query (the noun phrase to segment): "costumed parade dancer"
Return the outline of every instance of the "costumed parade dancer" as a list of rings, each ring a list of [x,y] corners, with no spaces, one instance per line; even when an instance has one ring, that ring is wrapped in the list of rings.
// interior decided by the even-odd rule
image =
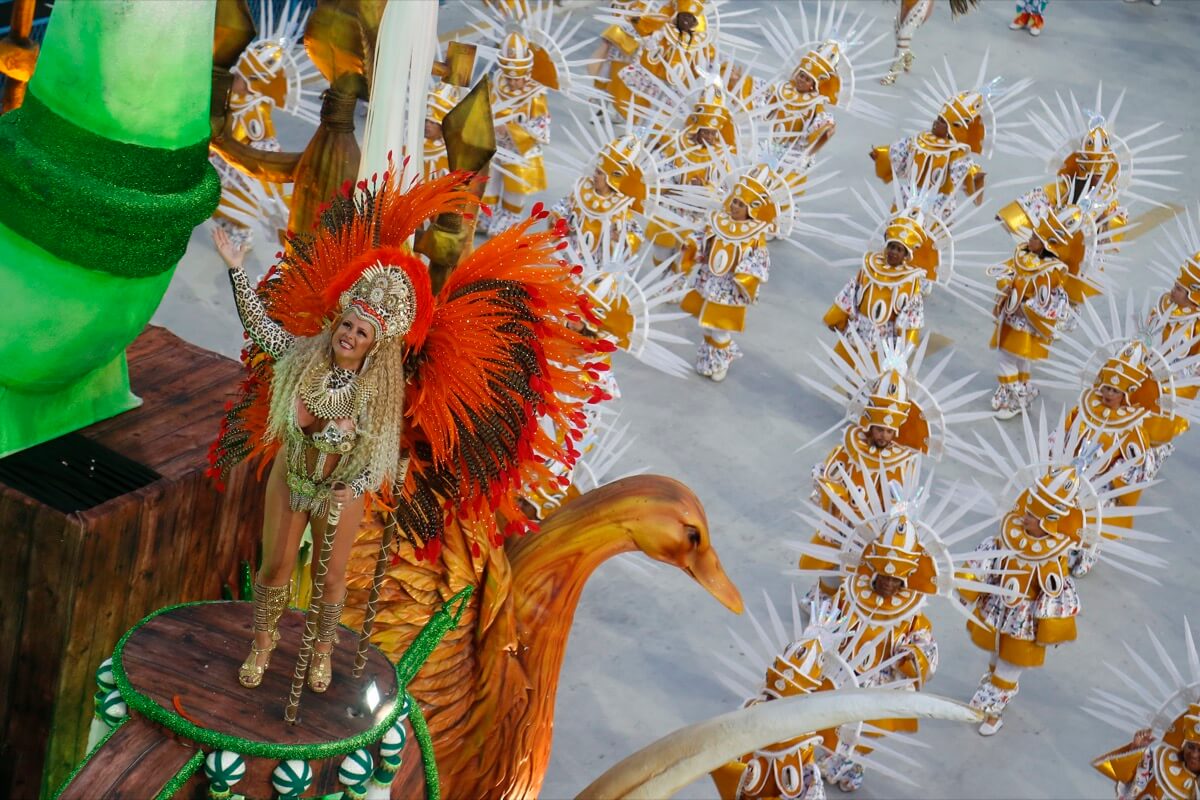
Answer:
[[[632,133],[611,140],[599,147],[599,155],[593,160],[591,172],[581,175],[575,182],[570,193],[558,201],[550,210],[552,220],[562,219],[566,221],[567,233],[576,260],[581,261],[585,252],[597,263],[603,264],[607,253],[618,247],[634,256],[641,247],[645,236],[641,218],[645,215],[648,201],[654,204],[659,190],[658,169],[654,157]]]
[[[1008,27],[1012,30],[1028,30],[1030,35],[1036,37],[1041,35],[1045,23],[1044,13],[1049,0],[1017,0],[1015,17]]]
[[[520,218],[530,197],[547,189],[543,148],[551,142],[551,117],[547,103],[548,90],[554,89],[581,100],[601,96],[598,91],[572,73],[586,62],[569,58],[586,43],[559,45],[570,40],[574,30],[567,14],[556,23],[554,7],[547,3],[533,4],[523,2],[515,18],[491,7],[464,6],[477,19],[468,38],[496,51],[496,69],[492,77],[490,99],[497,149],[491,161],[488,183],[482,202],[494,211],[481,222],[481,232],[491,236],[504,231]]]
[[[865,245],[870,248],[882,245],[880,250],[861,251],[864,243],[860,235],[845,236],[823,231],[817,235],[843,247],[858,249],[860,257],[834,262],[833,266],[857,266],[856,273],[839,292],[822,319],[826,327],[836,332],[854,333],[870,350],[887,340],[901,339],[917,345],[926,322],[924,298],[935,282],[947,282],[954,273],[954,229],[959,221],[952,217],[948,223],[929,211],[936,202],[927,196],[911,195],[912,204],[889,213],[884,200],[876,195],[873,209],[859,196],[864,208],[880,221]],[[869,231],[865,226],[853,224],[855,231]]]
[[[697,318],[704,335],[696,356],[695,372],[716,382],[723,381],[733,360],[741,357],[742,353],[732,334],[744,331],[747,307],[757,302],[759,289],[769,279],[770,255],[767,246],[768,236],[776,231],[777,216],[790,213],[790,195],[786,176],[767,166],[763,165],[740,177],[721,209],[711,214],[696,250],[697,265],[689,282],[689,290],[682,303],[682,308]],[[781,209],[780,193],[787,203]]]
[[[1035,429],[1027,414],[1023,416],[1024,449],[996,424],[1002,443],[998,448],[979,437],[979,469],[1006,481],[994,511],[984,522],[999,525],[999,532],[970,555],[964,577],[992,585],[993,594],[975,596],[973,592],[962,593],[970,613],[967,628],[973,644],[989,653],[989,664],[969,704],[987,714],[978,731],[984,736],[995,735],[1003,725],[1003,712],[1019,692],[1019,678],[1027,669],[1043,667],[1047,649],[1075,640],[1077,634],[1075,620],[1083,609],[1071,568],[1071,552],[1094,549],[1102,538],[1121,536],[1135,543],[1161,540],[1127,526],[1129,521],[1109,519],[1107,507],[1125,491],[1141,491],[1147,482],[1131,482],[1122,489],[1110,486],[1118,467],[1107,470],[1101,462],[1074,456],[1083,444],[1061,416],[1048,432],[1044,418]],[[1145,567],[1165,567],[1166,562],[1123,541],[1111,543],[1102,557],[1124,572],[1144,576]],[[1121,512],[1129,517],[1137,510]]]
[[[260,9],[257,38],[248,45],[230,71],[233,77],[228,106],[230,134],[237,141],[260,151],[277,152],[282,149],[275,131],[273,112],[277,110],[314,125],[319,122],[320,103],[318,86],[324,79],[305,53],[302,36],[308,16],[298,5],[287,4],[276,15],[273,3],[263,3]],[[256,223],[273,232],[286,230],[291,193],[285,186],[246,175],[216,152],[210,152],[209,160],[217,170],[222,182],[222,199],[213,220],[239,246],[252,247]]]
[[[894,24],[895,50],[892,63],[887,73],[879,82],[884,85],[894,84],[901,72],[909,73],[916,58],[911,50],[911,41],[917,30],[930,19],[936,0],[899,0],[897,14]],[[954,18],[966,13],[978,4],[979,0],[948,0]]]
[[[1124,678],[1122,691],[1134,690],[1128,696],[1096,689],[1084,711],[1128,735],[1128,731],[1135,730],[1131,743],[1096,758],[1091,765],[1114,786],[1116,800],[1192,800],[1200,794],[1200,657],[1186,617],[1182,625],[1186,661],[1177,664],[1151,629],[1146,630],[1159,663],[1148,657],[1135,659],[1136,669],[1117,669],[1111,664],[1106,665]],[[1124,647],[1130,652],[1135,652],[1127,641]],[[1139,650],[1146,653],[1144,644]]]
[[[812,181],[807,171],[812,162],[804,151],[771,149],[761,146],[744,148],[732,159],[737,167],[718,184],[729,188],[723,198],[710,190],[708,201],[711,207],[719,196],[720,206],[709,211],[704,228],[693,235],[695,264],[688,277],[688,291],[681,308],[697,317],[703,336],[696,355],[696,372],[717,382],[724,381],[731,363],[743,354],[733,336],[745,329],[747,309],[758,302],[761,286],[769,281],[770,255],[767,244],[770,239],[781,239],[812,254],[801,238],[819,234],[819,228],[809,222],[832,216],[824,212],[801,213],[798,205],[815,201],[839,191],[838,187],[814,193],[820,185],[835,178],[837,173],[827,173]]]
[[[255,640],[238,679],[248,688],[260,684],[278,637],[276,623],[286,604],[300,534],[311,523],[317,540],[332,525],[332,551],[314,559],[313,569],[323,575],[314,653],[308,679],[314,691],[325,691],[332,680],[331,649],[345,596],[346,562],[366,507],[377,498],[403,516],[402,528],[422,554],[434,556],[447,515],[440,502],[429,505],[430,482],[458,481],[460,499],[483,495],[497,497],[509,520],[523,519],[497,481],[514,488],[546,468],[541,462],[571,457],[538,429],[532,407],[568,431],[588,390],[580,366],[597,347],[563,324],[587,302],[577,292],[568,267],[556,253],[560,237],[553,233],[527,234],[534,217],[476,250],[459,266],[436,299],[430,295],[427,267],[404,244],[420,225],[437,214],[474,208],[474,198],[458,188],[467,176],[462,173],[400,191],[394,173],[385,173],[384,182],[339,198],[315,235],[293,239],[287,255],[256,292],[240,268],[243,253],[220,231],[213,235],[229,268],[238,307],[251,341],[245,357],[250,370],[242,399],[233,405],[210,458],[216,475],[249,456],[270,462],[263,563],[256,579],[254,601]],[[500,419],[518,437],[505,441],[462,421],[472,419]],[[479,329],[466,323],[482,306],[510,322]],[[492,519],[492,503],[465,503],[449,517],[481,510],[481,524]],[[499,384],[488,377],[497,365],[519,377]],[[482,367],[481,346],[493,367]],[[532,345],[538,358],[520,356]],[[460,455],[466,447],[475,452],[468,461]],[[458,391],[469,383],[479,391]]]
[[[1166,258],[1183,254],[1184,260],[1177,270],[1168,261],[1155,268],[1170,284],[1170,289],[1162,294],[1147,314],[1146,327],[1156,334],[1159,347],[1168,353],[1176,380],[1176,405],[1194,406],[1200,391],[1200,227],[1190,213],[1178,218],[1178,231],[1161,250]],[[1174,451],[1174,439],[1188,430],[1190,414],[1178,414],[1173,411],[1165,413],[1159,432],[1163,441],[1151,456],[1159,469]],[[1192,346],[1180,345],[1187,342],[1194,342]]]
[[[918,377],[925,363],[927,344],[917,347],[897,339],[883,341],[877,354],[855,335],[840,338],[838,350],[821,344],[826,359],[813,356],[815,364],[828,377],[828,384],[802,374],[804,382],[846,410],[830,432],[844,426],[839,442],[811,470],[813,486],[810,501],[836,517],[842,513],[842,505],[865,491],[882,492],[885,484],[905,483],[917,474],[925,455],[937,462],[947,453],[957,458],[966,446],[952,428],[982,418],[981,413],[960,411],[985,393],[961,391],[974,374],[938,387],[926,387]],[[798,563],[801,570],[828,569],[836,567],[805,554]],[[929,370],[935,375],[942,375],[953,354],[949,351]],[[837,591],[837,581],[823,577],[818,585],[827,595]],[[817,531],[812,544],[834,546]],[[822,433],[808,445],[824,438]],[[849,362],[841,353],[850,355]]]
[[[792,631],[785,635],[778,610],[772,604],[768,609],[773,638],[767,635],[767,629],[751,614],[761,647],[755,648],[735,634],[733,640],[746,656],[747,663],[718,677],[745,700],[741,706],[745,708],[786,698],[859,686],[854,670],[838,654],[845,635],[836,619],[823,617],[820,604],[808,603],[803,625],[793,588],[791,602],[797,613],[792,614]],[[803,734],[785,742],[774,743],[726,764],[710,773],[722,800],[755,800],[771,798],[788,798],[792,800],[825,800],[826,794],[819,762],[840,748],[845,752],[853,747],[862,728],[861,724]],[[749,683],[746,676],[762,672],[758,653],[773,653],[764,677],[756,684]]]
[[[646,239],[653,244],[655,262],[660,264],[673,260],[674,268],[682,275],[689,274],[697,261],[697,238],[707,222],[702,205],[705,199],[720,194],[721,179],[733,170],[733,159],[740,148],[748,147],[753,140],[753,123],[744,106],[718,85],[706,84],[693,97],[679,96],[677,112],[660,114],[650,126],[658,134],[654,149],[660,165],[660,179],[675,185],[663,194],[674,196],[675,202],[694,206],[680,214],[652,217],[646,227]]]
[[[1091,304],[1085,307],[1071,349],[1061,348],[1051,356],[1051,371],[1056,377],[1046,380],[1047,385],[1080,391],[1077,401],[1067,414],[1067,429],[1072,445],[1071,454],[1089,464],[1096,463],[1107,476],[1105,487],[1113,492],[1109,521],[1114,528],[1129,522],[1128,513],[1139,502],[1140,492],[1127,487],[1153,478],[1160,466],[1155,458],[1187,419],[1196,415],[1196,405],[1186,398],[1199,385],[1194,373],[1196,360],[1190,353],[1200,342],[1183,329],[1176,337],[1164,340],[1160,332],[1146,326],[1145,312],[1137,308],[1131,295],[1123,312],[1110,295],[1107,320]],[[1072,552],[1072,573],[1079,577],[1090,572],[1100,548],[1099,540],[1091,547]]]
[[[800,19],[799,30],[795,30],[777,6],[778,25],[764,25],[762,29],[770,52],[790,55],[782,61],[778,72],[757,91],[753,102],[755,106],[766,105],[765,120],[769,123],[776,143],[788,148],[803,150],[815,155],[835,135],[836,123],[831,108],[882,123],[886,118],[884,112],[864,98],[870,94],[861,85],[877,76],[870,71],[877,65],[864,62],[870,50],[885,38],[886,33],[865,42],[871,23],[862,12],[848,20],[848,5],[829,4],[820,6],[811,24],[803,2],[799,2]]]
[[[650,4],[648,0],[610,0],[606,16],[617,17],[608,21],[607,27],[600,35],[600,41],[591,57],[592,63],[587,70],[596,80],[596,87],[613,98],[613,83],[622,69],[631,64],[641,49],[642,32],[639,28],[640,17],[649,10]]]
[[[967,290],[972,286],[991,295],[991,314],[995,326],[988,346],[997,351],[998,386],[991,399],[991,407],[1000,419],[1009,419],[1028,409],[1041,392],[1032,380],[1032,365],[1048,358],[1054,343],[1065,329],[1074,324],[1068,285],[1072,274],[1103,272],[1102,262],[1113,246],[1110,240],[1100,241],[1088,213],[1089,205],[1085,197],[1084,206],[1070,205],[1043,208],[1020,233],[1028,238],[1017,246],[1011,259],[986,269],[986,275],[994,280],[994,288],[979,285],[959,274],[958,286]]]
[[[608,83],[609,92],[619,114],[642,126],[646,114],[655,115],[658,109],[673,102],[676,96],[691,92],[703,82],[713,79],[740,99],[748,99],[753,87],[745,66],[733,58],[738,51],[757,52],[762,33],[756,23],[737,23],[735,18],[755,14],[755,9],[730,10],[721,0],[671,0],[658,10],[612,8],[597,16],[601,21],[612,24],[628,24],[636,18],[636,29],[640,35],[640,47],[634,60],[615,74]],[[747,29],[749,37],[740,37],[733,31]]]
[[[442,128],[442,121],[461,99],[458,90],[450,84],[442,83],[432,88],[428,94],[423,138],[424,180],[429,181],[443,177],[450,172],[446,145]]]
[[[986,174],[977,156],[987,157],[995,146],[1009,138],[1013,125],[1004,121],[1005,117],[1033,98],[1024,91],[1033,83],[1029,78],[1001,88],[1000,78],[986,79],[989,58],[985,55],[972,88],[957,91],[939,104],[935,99],[943,91],[940,87],[961,85],[947,66],[945,76],[939,76],[938,87],[926,80],[926,90],[913,103],[918,114],[934,118],[930,129],[898,140],[889,146],[877,146],[870,151],[877,177],[885,183],[897,182],[900,190],[898,206],[908,205],[912,192],[934,194],[930,212],[943,219],[949,219],[957,206],[960,193],[973,197],[976,205],[981,205]]]
[[[1027,122],[1037,135],[1015,134],[997,146],[1011,154],[1034,158],[1056,174],[1052,180],[1030,190],[1001,209],[996,217],[1011,234],[1018,236],[1050,210],[1072,204],[1087,210],[1089,228],[1113,250],[1129,230],[1129,201],[1138,201],[1157,206],[1162,204],[1143,193],[1147,190],[1175,191],[1154,179],[1178,173],[1155,166],[1184,158],[1180,155],[1156,153],[1155,149],[1179,137],[1171,136],[1156,139],[1147,137],[1162,125],[1161,120],[1125,138],[1116,134],[1123,92],[1105,114],[1103,92],[1100,84],[1088,110],[1083,110],[1075,95],[1057,96],[1054,106],[1039,98],[1037,109],[1027,113]],[[1065,259],[1072,268],[1065,285],[1073,307],[1102,292],[1106,282],[1099,265],[1091,272],[1081,259]]]
[[[854,671],[862,688],[900,683],[913,692],[923,689],[938,667],[938,647],[931,623],[924,613],[929,596],[939,594],[953,599],[964,590],[995,592],[993,585],[961,575],[961,559],[948,549],[977,534],[981,525],[956,525],[976,501],[955,487],[931,506],[933,475],[930,470],[925,479],[915,473],[902,482],[868,481],[865,490],[846,499],[831,498],[842,511],[835,516],[811,502],[799,516],[819,530],[819,541],[791,544],[800,554],[825,567],[801,569],[800,574],[839,578],[840,583],[834,596],[824,598],[819,584],[810,589],[809,598],[822,603],[823,613],[840,620],[846,635],[839,652]],[[861,742],[852,753],[835,752],[819,764],[825,780],[851,792],[863,783],[865,757],[873,748]],[[916,732],[916,719],[886,719],[867,722],[865,736],[878,738],[892,732]],[[955,530],[944,537],[942,531]]]

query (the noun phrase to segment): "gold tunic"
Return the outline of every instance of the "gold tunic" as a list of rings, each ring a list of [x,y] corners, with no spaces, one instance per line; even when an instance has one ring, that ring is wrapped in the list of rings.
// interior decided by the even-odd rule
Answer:
[[[505,77],[500,77],[491,83],[491,105],[493,109],[493,123],[497,129],[503,129],[515,149],[523,158],[519,161],[505,162],[504,167],[509,174],[504,174],[504,191],[517,194],[532,194],[546,190],[547,184],[541,147],[548,138],[548,110],[545,87],[530,79],[523,88],[516,88]]]
[[[737,222],[722,210],[711,214],[703,249],[703,263],[696,275],[696,283],[681,302],[682,309],[696,317],[703,327],[739,332],[744,329],[746,310],[756,300],[759,287],[766,277],[766,242],[770,224],[752,219]]]
[[[1118,790],[1118,797],[1124,800],[1194,800],[1197,796],[1197,776],[1184,766],[1179,748],[1165,743],[1132,749],[1122,748],[1103,755],[1092,762],[1093,767],[1107,778],[1122,785]],[[1136,794],[1129,792],[1140,777],[1146,782]]]
[[[1028,536],[1022,524],[1023,513],[1011,512],[1002,519],[997,545],[1000,550],[1011,551],[1000,567],[1002,586],[1014,593],[1011,597],[1002,598],[998,595],[980,595],[968,590],[959,592],[976,603],[967,627],[972,642],[981,649],[997,653],[1004,661],[1026,667],[1038,667],[1044,663],[1046,647],[1075,640],[1076,636],[1076,619],[1065,606],[1061,616],[1038,616],[1033,609],[1040,597],[1059,598],[1068,584],[1069,569],[1068,552],[1076,543],[1071,537],[1058,533],[1049,533],[1041,537]],[[1031,638],[1023,638],[995,628],[993,623],[999,612],[1011,625],[1010,616],[1024,615],[1031,627]],[[1064,597],[1064,604],[1075,604],[1077,600],[1072,589]]]
[[[635,219],[634,199],[616,192],[605,195],[596,192],[590,175],[578,179],[571,194],[567,196],[564,210],[570,217],[578,247],[595,255],[600,247],[606,227],[613,243],[623,236],[629,252],[636,253],[642,241],[633,223]]]
[[[967,145],[958,143],[954,139],[938,137],[929,132],[922,132],[909,139],[912,143],[908,173],[919,189],[935,189],[943,195],[953,194],[957,188],[955,176],[959,170],[955,168],[958,161],[971,158],[971,151]],[[889,184],[893,179],[895,166],[892,162],[891,149],[888,145],[875,148],[875,166],[877,177]],[[972,164],[966,170],[963,186],[968,195],[974,193],[977,187],[976,179],[981,170],[978,165]]]
[[[918,302],[922,291],[922,279],[926,273],[920,268],[905,264],[892,268],[881,253],[869,253],[864,255],[863,265],[858,274],[856,287],[857,299],[856,308],[858,315],[867,318],[874,325],[879,326],[894,321],[898,315]],[[849,319],[849,313],[835,303],[824,316],[824,325],[839,329],[843,327]],[[916,330],[909,330],[909,339],[915,341]]]
[[[1019,357],[1032,360],[1040,360],[1049,357],[1049,346],[1054,338],[1060,310],[1054,306],[1055,296],[1064,290],[1067,273],[1066,265],[1056,258],[1035,255],[1022,246],[1000,268],[996,283],[999,291],[995,309],[996,326],[989,347],[1002,349]]]

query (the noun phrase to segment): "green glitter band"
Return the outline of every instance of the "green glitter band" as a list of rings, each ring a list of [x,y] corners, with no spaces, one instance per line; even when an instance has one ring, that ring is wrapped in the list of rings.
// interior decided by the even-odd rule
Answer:
[[[409,694],[410,708],[409,721],[420,749],[425,776],[426,789],[425,800],[440,800],[440,782],[431,735],[419,706]]]
[[[29,92],[22,106],[0,118],[0,212],[0,223],[59,258],[80,266],[125,277],[148,277],[172,269],[182,257],[193,228],[210,216],[221,196],[218,176],[207,160],[207,140],[177,150],[143,147],[102,138],[60,117]]]
[[[401,657],[396,666],[398,684],[403,687],[407,686],[448,631],[456,627],[466,608],[473,591],[473,587],[467,586],[456,594],[437,611],[432,616]]]
[[[377,743],[399,717],[403,704],[398,699],[391,711],[373,727],[357,735],[338,741],[309,744],[293,745],[256,741],[217,732],[200,726],[159,705],[153,700],[137,691],[129,681],[123,666],[123,651],[130,636],[154,617],[181,608],[225,601],[201,601],[170,606],[153,612],[125,633],[117,645],[113,655],[113,674],[116,685],[129,709],[172,731],[207,748],[232,751],[244,756],[277,760],[301,759],[306,761],[333,758]]]
[[[74,768],[52,796],[52,800],[57,800],[84,769],[93,757],[109,740],[115,734],[117,730],[129,720],[128,716],[123,718],[102,737],[97,743]]]
[[[199,726],[160,705],[133,687],[123,667],[123,653],[128,640],[138,629],[157,616],[181,608],[225,602],[221,601],[204,601],[178,604],[154,611],[126,632],[118,642],[112,657],[113,679],[130,712],[135,712],[179,735],[210,749],[229,750],[245,756],[278,760],[298,759],[311,760],[334,758],[377,743],[397,720],[404,708],[403,698],[407,681],[400,681],[403,674],[413,675],[447,631],[454,627],[461,615],[473,587],[467,587],[436,612],[402,657],[396,667],[399,695],[393,709],[374,726],[366,731],[343,740],[313,744],[284,744],[256,741],[221,733]],[[415,712],[419,714],[415,701],[410,699],[410,720]],[[426,765],[427,775],[432,763],[432,744]],[[462,601],[456,615],[450,613],[453,604]],[[432,766],[435,772],[434,781],[436,786],[436,766]]]
[[[205,759],[205,753],[198,749],[176,774],[167,782],[156,796],[155,800],[169,800],[177,794],[202,765]]]

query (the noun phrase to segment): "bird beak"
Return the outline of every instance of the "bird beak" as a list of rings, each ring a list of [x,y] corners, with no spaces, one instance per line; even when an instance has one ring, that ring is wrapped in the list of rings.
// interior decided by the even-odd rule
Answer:
[[[744,605],[740,592],[725,572],[715,551],[710,547],[697,553],[693,563],[686,571],[689,575],[724,606],[736,614],[742,614]]]

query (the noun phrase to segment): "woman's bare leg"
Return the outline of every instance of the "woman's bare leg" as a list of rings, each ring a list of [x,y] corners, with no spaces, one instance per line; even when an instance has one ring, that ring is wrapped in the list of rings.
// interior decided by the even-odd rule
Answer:
[[[303,532],[308,523],[308,513],[292,511],[289,504],[289,491],[286,484],[286,466],[281,453],[274,461],[267,481],[262,544],[262,563],[256,579],[264,585],[272,587],[287,586],[290,581]],[[257,631],[255,637],[257,648],[269,647],[271,640],[270,632]],[[264,655],[259,661],[266,660]]]
[[[328,658],[320,659],[332,651],[337,626],[347,592],[347,570],[350,553],[360,528],[364,513],[364,499],[357,498],[343,505],[337,527],[333,534],[332,548],[324,572],[322,594],[318,609],[318,625],[317,638],[313,645],[316,657],[309,673],[310,685],[316,691],[325,691],[332,678],[332,668]],[[323,520],[314,521],[313,530],[314,542],[317,548],[313,559],[311,576],[315,587],[320,571],[319,560],[320,542],[325,533],[327,522]]]

